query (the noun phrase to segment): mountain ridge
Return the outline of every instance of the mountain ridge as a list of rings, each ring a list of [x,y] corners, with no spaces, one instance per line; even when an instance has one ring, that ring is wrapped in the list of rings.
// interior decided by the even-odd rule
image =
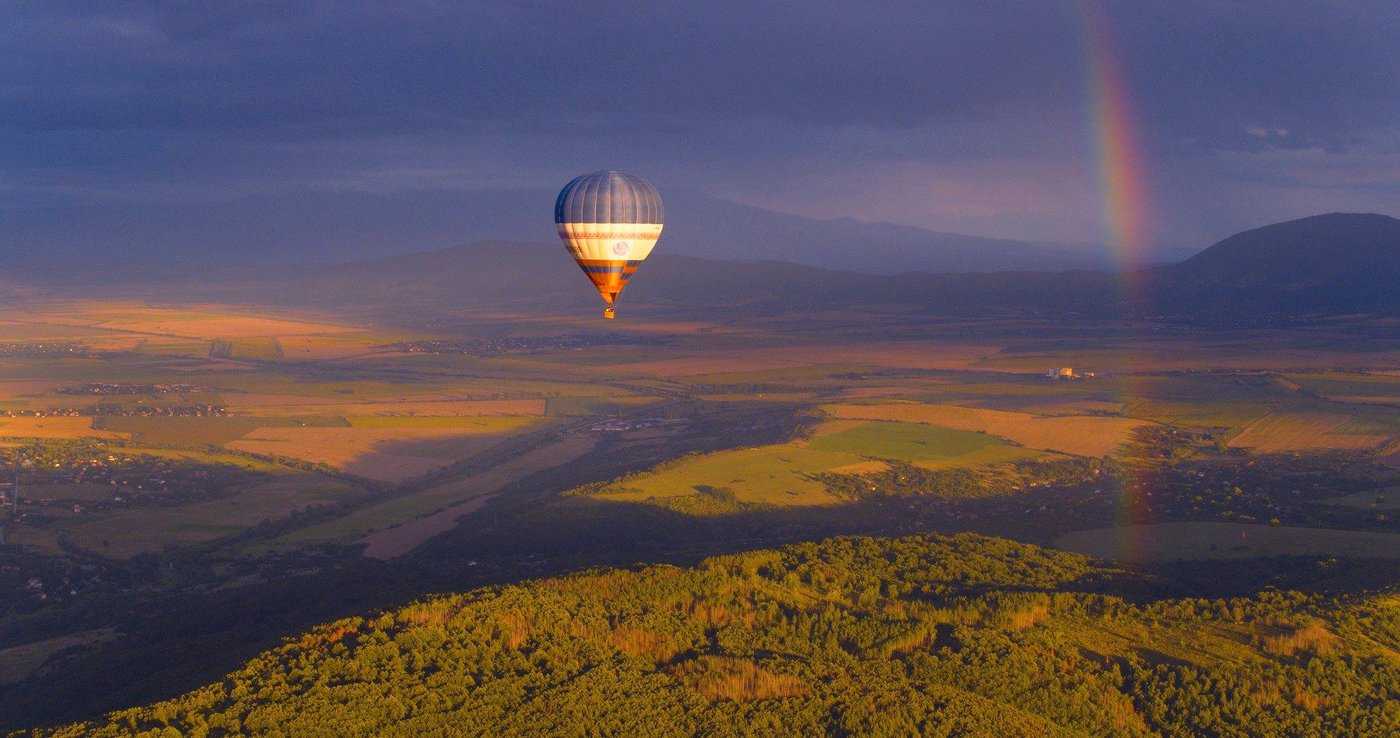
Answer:
[[[619,303],[624,314],[638,308],[673,314],[713,314],[717,308],[737,315],[851,306],[902,305],[929,312],[970,316],[995,314],[1101,318],[1144,317],[1237,324],[1284,321],[1350,314],[1400,315],[1400,221],[1385,215],[1331,213],[1269,225],[1224,238],[1184,262],[1122,274],[1093,270],[873,274],[836,270],[774,259],[722,260],[661,251],[646,262]],[[597,308],[597,300],[559,244],[484,239],[446,249],[393,255],[332,265],[215,267],[195,264],[67,270],[57,278],[31,274],[35,281],[86,289],[101,284],[110,290],[147,293],[155,285],[171,298],[247,300],[277,305],[333,308],[346,306],[425,310],[510,308],[527,312],[576,311]]]
[[[308,191],[245,196],[228,202],[116,203],[101,211],[55,209],[0,223],[0,239],[14,254],[50,254],[72,261],[64,243],[103,243],[107,254],[124,258],[145,253],[162,259],[226,263],[335,263],[449,248],[464,241],[553,241],[552,191],[551,190],[409,191],[390,193]],[[666,192],[668,217],[661,252],[714,258],[779,259],[823,267],[886,274],[908,271],[992,271],[1009,268],[1058,269],[1110,266],[1109,254],[1103,248],[982,237],[881,222],[866,222],[849,218],[819,219],[732,202],[694,190],[680,189]],[[101,255],[82,254],[82,261],[102,260]]]

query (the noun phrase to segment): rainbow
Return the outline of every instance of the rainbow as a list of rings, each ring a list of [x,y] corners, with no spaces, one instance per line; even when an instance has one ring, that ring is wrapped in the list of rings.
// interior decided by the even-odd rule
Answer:
[[[1087,117],[1096,166],[1097,186],[1107,241],[1122,277],[1122,296],[1129,299],[1138,291],[1134,275],[1148,260],[1148,217],[1150,210],[1147,170],[1142,152],[1138,122],[1123,58],[1100,0],[1077,0],[1076,5],[1083,31],[1089,108]],[[1149,522],[1150,489],[1141,469],[1131,468],[1121,494],[1117,522],[1122,527]],[[1142,388],[1133,371],[1135,363],[1130,351],[1119,368],[1124,401],[1142,397]],[[1125,527],[1121,544],[1128,560],[1141,558],[1150,542],[1138,539]]]
[[[1147,235],[1148,191],[1136,117],[1121,54],[1102,8],[1096,0],[1079,0],[1078,6],[1085,37],[1092,136],[1097,164],[1098,187],[1108,239],[1120,269],[1129,270],[1142,265],[1146,259]]]

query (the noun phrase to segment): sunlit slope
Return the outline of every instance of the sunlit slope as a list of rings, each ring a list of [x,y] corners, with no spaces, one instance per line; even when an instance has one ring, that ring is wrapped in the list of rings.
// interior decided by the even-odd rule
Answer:
[[[862,475],[886,470],[891,462],[908,464],[931,470],[962,469],[1036,459],[1045,454],[1009,444],[993,435],[915,423],[839,420],[818,424],[810,438],[788,443],[727,450],[705,455],[683,457],[609,483],[574,490],[574,495],[613,502],[643,502],[694,514],[730,513],[740,508],[832,505],[846,503],[850,499],[829,489],[822,479],[825,474]]]
[[[880,539],[842,539],[710,559],[691,569],[655,567],[635,572],[605,571],[432,599],[393,612],[333,622],[262,655],[219,682],[168,702],[53,731],[58,736],[273,734],[309,735],[544,734],[689,735],[783,734],[974,735],[1387,735],[1400,719],[1400,597],[1380,595],[1347,603],[1283,592],[1232,600],[1159,600],[1137,605],[1113,593],[1135,585],[1129,575],[1087,558],[992,538],[962,535]]]
[[[873,405],[834,405],[823,408],[834,417],[929,424],[967,431],[994,434],[1030,447],[1065,453],[1090,456],[1107,456],[1130,440],[1132,431],[1149,424],[1137,419],[1080,415],[1044,417],[1024,413],[946,405],[907,403]]]

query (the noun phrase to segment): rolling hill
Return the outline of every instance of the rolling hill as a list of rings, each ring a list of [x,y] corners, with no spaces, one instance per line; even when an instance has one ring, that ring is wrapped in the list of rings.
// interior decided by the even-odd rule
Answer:
[[[1272,225],[1229,237],[1184,262],[1121,275],[1103,271],[928,273],[882,275],[827,269],[781,260],[723,260],[669,253],[669,243],[648,261],[621,300],[621,311],[658,315],[746,315],[858,306],[878,308],[892,306],[936,314],[1115,318],[1127,315],[1219,324],[1254,325],[1349,315],[1400,316],[1400,220],[1376,214],[1328,214]],[[508,309],[536,313],[578,312],[596,308],[597,298],[559,244],[491,240],[435,251],[417,252],[324,266],[206,266],[194,264],[118,264],[16,269],[30,281],[70,289],[147,295],[155,287],[168,299],[221,299],[375,312]]]
[[[1394,593],[1342,598],[1280,591],[1233,599],[1141,597],[1141,578],[1085,557],[984,536],[838,539],[708,559],[691,569],[661,566],[635,571],[605,570],[433,598],[395,610],[327,623],[259,656],[217,682],[168,701],[37,734],[59,736],[197,735],[416,735],[439,734],[550,735],[1389,735],[1400,718],[1400,666],[1393,657],[1400,640]]]
[[[1138,310],[1227,320],[1231,318],[1254,319],[1370,313],[1393,315],[1400,311],[1400,220],[1377,214],[1329,213],[1271,225],[1236,234],[1215,244],[1182,263],[1151,270],[1144,275],[1148,286]]]
[[[1196,281],[1240,288],[1265,287],[1299,290],[1347,285],[1353,288],[1370,285],[1395,286],[1395,277],[1400,274],[1400,220],[1380,214],[1330,213],[1266,226],[1234,235],[1202,251],[1169,271],[1178,272]]]

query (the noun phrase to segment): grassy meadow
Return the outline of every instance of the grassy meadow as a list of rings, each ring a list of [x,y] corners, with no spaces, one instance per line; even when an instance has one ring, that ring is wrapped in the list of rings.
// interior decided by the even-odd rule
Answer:
[[[883,421],[831,421],[816,427],[810,438],[785,444],[728,450],[667,463],[652,471],[633,475],[590,494],[595,499],[622,502],[658,502],[674,504],[680,498],[715,498],[739,504],[781,507],[843,504],[846,500],[828,491],[817,475],[827,472],[865,474],[886,469],[885,461],[894,460],[933,470],[974,467],[1042,457],[1043,453],[1015,446],[997,437],[981,433],[920,424]]]

